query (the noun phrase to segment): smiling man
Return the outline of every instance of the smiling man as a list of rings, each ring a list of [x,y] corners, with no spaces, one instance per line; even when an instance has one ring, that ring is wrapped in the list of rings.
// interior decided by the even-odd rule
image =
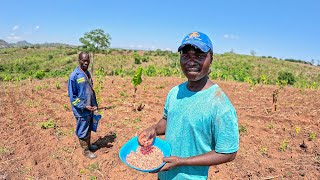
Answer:
[[[208,179],[209,166],[225,163],[234,160],[239,147],[238,121],[235,109],[226,95],[219,86],[210,80],[208,76],[210,72],[210,66],[213,60],[213,56],[212,43],[208,36],[200,32],[194,32],[187,35],[183,40],[178,50],[180,53],[180,64],[183,71],[188,80],[186,82],[172,88],[169,92],[167,96],[164,109],[163,118],[156,124],[141,132],[138,137],[139,144],[143,146],[150,146],[157,135],[165,135],[165,139],[170,145],[172,150],[171,156],[163,159],[166,163],[161,169],[158,175],[160,180],[177,179],[188,179],[192,180],[199,179]]]
[[[79,55],[79,64],[71,74],[68,81],[68,94],[72,108],[72,110],[76,120],[76,134],[79,139],[80,144],[83,149],[83,155],[91,159],[96,158],[96,156],[94,153],[90,152],[99,148],[95,145],[91,145],[90,142],[92,126],[93,118],[93,113],[97,108],[98,106],[95,93],[93,89],[93,83],[91,75],[88,69],[90,62],[90,57],[88,53],[82,52]]]

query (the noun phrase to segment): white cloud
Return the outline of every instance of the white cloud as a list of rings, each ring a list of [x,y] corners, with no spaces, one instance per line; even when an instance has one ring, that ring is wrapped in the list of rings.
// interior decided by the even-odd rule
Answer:
[[[223,37],[227,39],[231,39],[236,40],[240,38],[236,35],[232,34],[224,34]]]
[[[165,48],[166,51],[172,51],[171,48]]]
[[[16,25],[12,28],[12,31],[17,31],[15,30],[19,29],[19,27],[20,26]]]
[[[19,36],[17,36],[13,33],[11,34],[8,36],[7,35],[7,39],[12,40],[19,40],[22,38]]]
[[[131,49],[142,49],[143,47],[143,45],[134,45],[132,44],[128,47]]]

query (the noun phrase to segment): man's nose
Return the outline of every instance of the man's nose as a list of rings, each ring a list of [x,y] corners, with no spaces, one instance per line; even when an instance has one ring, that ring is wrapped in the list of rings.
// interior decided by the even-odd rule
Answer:
[[[192,65],[195,64],[196,60],[195,58],[189,58],[187,63],[188,65]]]

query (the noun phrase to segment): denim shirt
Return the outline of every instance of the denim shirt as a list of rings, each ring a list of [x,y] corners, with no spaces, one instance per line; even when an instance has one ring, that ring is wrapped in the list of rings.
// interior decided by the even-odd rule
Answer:
[[[93,83],[90,72],[86,70],[86,73],[78,67],[76,67],[69,77],[68,84],[68,94],[74,115],[76,117],[82,117],[87,116],[91,114],[91,111],[88,110],[84,107],[89,106],[94,106],[98,107],[98,106],[95,93],[93,89]]]

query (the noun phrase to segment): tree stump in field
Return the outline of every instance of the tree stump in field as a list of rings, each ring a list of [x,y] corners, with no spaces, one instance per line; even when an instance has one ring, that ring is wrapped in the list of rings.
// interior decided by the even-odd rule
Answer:
[[[277,105],[279,90],[281,89],[277,89],[273,91],[273,111],[275,112],[277,109]]]

